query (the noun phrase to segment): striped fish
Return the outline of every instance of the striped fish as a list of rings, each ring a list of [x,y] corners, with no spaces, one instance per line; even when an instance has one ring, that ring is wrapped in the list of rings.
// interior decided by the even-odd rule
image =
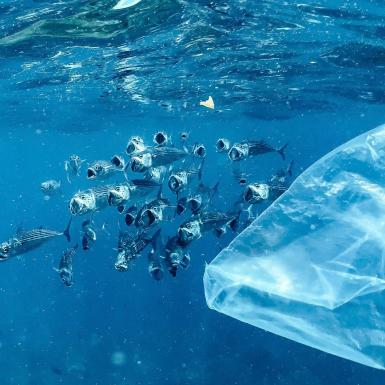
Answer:
[[[6,241],[0,244],[0,261],[7,260],[8,258],[21,255],[31,251],[39,247],[50,240],[60,236],[64,235],[69,242],[70,240],[70,236],[69,229],[70,231],[71,220],[70,220],[67,227],[64,232],[60,232],[43,228],[35,229],[23,232],[20,232]]]

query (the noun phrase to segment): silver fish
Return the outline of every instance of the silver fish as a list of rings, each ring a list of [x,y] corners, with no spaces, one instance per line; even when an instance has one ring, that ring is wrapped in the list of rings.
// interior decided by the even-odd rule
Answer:
[[[117,174],[125,171],[124,161],[120,160],[116,160],[119,158],[114,158],[110,162],[102,160],[95,161],[88,167],[87,172],[87,178],[90,180],[95,180],[97,179],[102,180]],[[118,162],[119,166],[116,165]],[[114,161],[115,163],[111,162]]]
[[[230,150],[231,144],[229,140],[225,138],[221,138],[217,140],[216,144],[216,148],[217,152],[225,152]]]
[[[89,250],[92,243],[93,243],[97,240],[97,236],[95,230],[92,228],[90,220],[87,220],[82,223],[83,238],[82,236],[82,246],[83,250]]]
[[[166,267],[170,274],[175,277],[179,268],[179,267],[186,268],[189,266],[190,260],[190,256],[186,248],[186,246],[181,243],[178,236],[174,236],[169,238],[165,246],[163,260]]]
[[[70,156],[68,160],[65,161],[64,166],[65,170],[67,174],[67,179],[70,184],[71,182],[70,177],[75,177],[80,175],[81,166],[84,161],[77,155],[76,156],[75,154]]]
[[[196,144],[193,146],[192,153],[195,157],[201,158],[205,158],[207,153],[205,146],[202,144]]]
[[[247,158],[253,156],[255,156],[271,152],[276,152],[281,156],[284,161],[285,159],[285,154],[284,152],[288,144],[287,143],[283,146],[277,149],[273,147],[266,142],[262,140],[260,141],[246,141],[239,143],[235,143],[230,149],[228,153],[230,160],[235,161],[239,161]]]
[[[124,206],[131,200],[135,200],[140,199],[146,196],[156,189],[160,188],[160,184],[149,180],[140,180],[136,179],[127,182],[110,186],[108,194],[108,204],[112,206],[118,206],[116,207]]]
[[[130,263],[149,245],[154,242],[157,236],[159,236],[160,230],[159,228],[152,236],[147,232],[140,233],[135,239],[131,234],[127,233],[120,233],[118,243],[118,254],[117,259],[115,263],[115,269],[119,271],[127,271]]]
[[[167,146],[161,147],[155,147],[150,149],[146,152],[138,154],[132,157],[131,162],[131,167],[132,171],[140,173],[144,173],[151,168],[168,165],[182,159],[188,155],[185,151],[172,147]]]
[[[146,150],[146,147],[142,138],[138,136],[134,136],[129,139],[129,140],[126,147],[126,153],[129,155],[131,155],[142,152]]]
[[[161,131],[160,131],[156,133],[155,133],[153,138],[153,142],[158,146],[165,146],[170,144],[171,142],[171,141],[167,134]]]
[[[181,170],[176,172],[175,172],[170,175],[168,181],[168,186],[171,191],[175,193],[179,193],[179,192],[187,187],[196,175],[200,175],[198,170]]]
[[[186,246],[193,241],[199,239],[205,232],[212,231],[223,226],[223,225],[227,225],[233,229],[235,228],[235,221],[239,218],[240,212],[230,213],[206,212],[202,213],[196,218],[191,219],[181,224],[178,230],[179,243]]]
[[[109,205],[108,198],[110,189],[115,185],[104,185],[97,187],[91,188],[86,190],[77,192],[70,201],[69,205],[69,209],[72,215],[82,215],[93,212],[101,210]]]
[[[60,261],[58,269],[54,269],[59,273],[61,279],[65,286],[70,287],[73,285],[73,258],[77,252],[78,246],[79,245],[75,245],[75,246],[66,250],[63,254]]]
[[[286,170],[280,170],[274,175],[265,183],[252,183],[246,186],[243,196],[244,201],[250,204],[255,204],[260,203],[264,201],[273,201],[281,195],[288,189],[289,185],[289,180],[292,176],[292,169],[293,163],[292,161]]]
[[[143,206],[141,210],[139,211],[135,220],[135,225],[138,227],[142,227],[147,228],[160,223],[164,218],[164,210],[170,206],[170,202],[166,199],[158,197],[158,198]]]
[[[70,230],[71,220],[70,220],[64,232],[60,232],[42,228],[30,230],[29,231],[19,232],[14,236],[0,244],[0,261],[6,260],[12,257],[18,256],[29,252],[39,247],[49,241],[60,236],[65,236],[68,242],[70,241]]]
[[[45,196],[52,196],[59,192],[60,191],[61,183],[62,182],[52,179],[41,183],[41,190]]]

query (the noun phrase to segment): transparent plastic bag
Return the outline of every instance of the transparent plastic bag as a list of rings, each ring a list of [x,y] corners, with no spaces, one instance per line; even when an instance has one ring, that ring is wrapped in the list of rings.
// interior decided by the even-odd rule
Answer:
[[[314,164],[298,177],[286,193],[278,199],[207,266],[204,277],[206,301],[209,307],[247,323],[329,353],[376,368],[385,369],[385,266],[385,124],[356,138],[331,152]]]

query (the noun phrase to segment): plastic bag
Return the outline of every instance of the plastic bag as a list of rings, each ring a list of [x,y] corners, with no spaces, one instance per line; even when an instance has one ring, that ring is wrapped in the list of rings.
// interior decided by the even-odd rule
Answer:
[[[298,342],[353,361],[376,368],[385,369],[385,246],[385,125],[355,138],[331,152],[314,164],[295,180],[291,187],[264,212],[206,267],[204,278],[206,300],[209,307],[237,319]]]

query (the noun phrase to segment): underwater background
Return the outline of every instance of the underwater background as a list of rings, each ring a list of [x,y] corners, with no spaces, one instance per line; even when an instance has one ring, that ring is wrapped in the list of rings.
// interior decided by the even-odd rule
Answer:
[[[90,185],[84,174],[70,184],[65,181],[64,162],[74,152],[88,161],[110,158],[114,153],[124,153],[128,138],[138,134],[150,143],[155,131],[162,130],[177,139],[181,132],[188,132],[190,143],[204,143],[209,150],[202,179],[211,185],[220,180],[220,197],[217,201],[218,210],[236,200],[242,190],[233,180],[228,159],[215,151],[215,142],[220,136],[236,141],[262,138],[277,146],[289,142],[285,163],[272,153],[251,161],[248,172],[264,180],[293,159],[295,176],[336,146],[384,122],[385,28],[383,1],[325,1],[302,3],[272,1],[144,0],[129,8],[112,10],[117,1],[82,1],[4,1],[0,3],[0,149],[2,157],[0,184],[1,213],[0,234],[6,240],[19,227],[30,228],[42,226],[63,231],[69,218],[68,203],[74,192]],[[87,385],[162,384],[310,384],[376,385],[385,383],[385,373],[314,350],[239,322],[209,310],[205,302],[202,280],[205,265],[231,240],[232,234],[218,240],[209,234],[192,245],[190,269],[158,282],[149,277],[145,258],[139,259],[130,271],[122,274],[114,270],[119,217],[115,212],[107,210],[94,217],[98,230],[98,242],[90,252],[79,252],[74,261],[74,287],[65,288],[54,270],[66,245],[64,237],[22,257],[5,262],[0,267],[0,385],[82,384]],[[45,200],[40,190],[40,182],[52,178],[62,180],[62,195]],[[212,111],[198,105],[211,94],[217,107]],[[72,233],[79,233],[80,220],[75,220]]]

